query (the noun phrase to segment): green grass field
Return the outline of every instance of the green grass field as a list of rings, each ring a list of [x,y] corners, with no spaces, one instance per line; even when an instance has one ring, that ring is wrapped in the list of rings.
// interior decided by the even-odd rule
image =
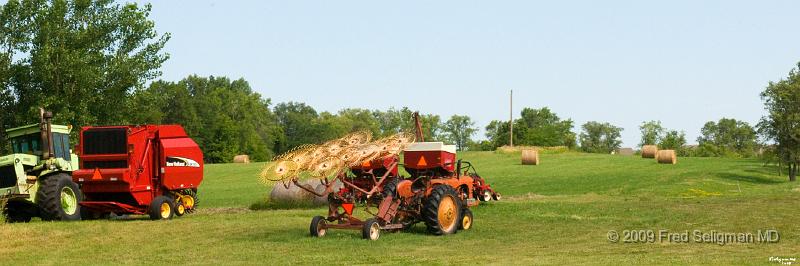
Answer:
[[[358,231],[330,231],[326,237],[318,239],[308,236],[310,217],[326,213],[324,209],[250,210],[248,206],[265,200],[270,190],[259,183],[256,176],[262,164],[236,165],[207,165],[205,180],[200,189],[201,207],[197,213],[167,221],[151,221],[142,216],[135,219],[73,222],[39,222],[0,225],[0,265],[22,264],[156,264],[175,263],[198,264],[433,264],[672,264],[769,264],[769,257],[800,258],[800,183],[792,183],[755,159],[679,158],[678,165],[658,165],[652,160],[635,157],[573,153],[542,155],[542,166],[521,166],[518,155],[487,152],[466,152],[461,157],[474,163],[480,174],[504,195],[504,200],[474,207],[475,224],[472,230],[441,237],[426,234],[424,225],[419,224],[409,233],[384,233],[377,242],[362,240]],[[728,233],[752,233],[772,228],[781,234],[778,243],[694,243],[692,231]],[[611,243],[607,237],[610,229],[622,234],[626,230],[652,230],[657,238],[655,243]],[[673,243],[658,240],[659,229],[675,233],[689,232],[690,243]]]

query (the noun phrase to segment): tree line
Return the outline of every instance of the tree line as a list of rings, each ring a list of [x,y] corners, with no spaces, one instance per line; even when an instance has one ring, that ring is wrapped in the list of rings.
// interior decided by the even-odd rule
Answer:
[[[149,19],[151,6],[132,3],[119,4],[109,0],[81,1],[55,0],[11,0],[0,6],[0,109],[0,137],[4,137],[4,129],[37,122],[38,107],[44,107],[56,114],[55,123],[76,125],[159,124],[182,124],[201,146],[210,162],[228,162],[237,154],[249,154],[256,160],[264,160],[302,144],[321,142],[355,130],[367,130],[378,136],[413,130],[412,110],[406,107],[375,110],[351,108],[333,112],[320,112],[301,102],[274,103],[252,89],[246,80],[221,77],[190,76],[178,81],[154,80],[161,75],[160,68],[170,56],[162,50],[170,38],[169,33],[156,33],[155,22]],[[788,167],[790,178],[794,181],[800,159],[800,76],[797,65],[785,79],[769,83],[761,96],[768,114],[754,127],[743,121],[727,118],[708,122],[702,127],[697,146],[687,146],[685,133],[663,127],[659,121],[645,121],[639,128],[642,134],[640,145],[654,144],[663,149],[674,149],[684,156],[752,157],[763,153]],[[426,140],[455,143],[459,150],[493,150],[508,143],[512,124],[514,144],[536,146],[561,146],[586,152],[608,153],[620,147],[623,128],[601,121],[591,121],[581,125],[577,134],[572,119],[563,119],[547,107],[522,109],[518,118],[511,121],[493,120],[484,127],[486,140],[474,139],[479,129],[469,116],[459,115],[443,118],[434,114],[422,114],[421,121]],[[2,145],[0,150],[7,153],[8,145]]]

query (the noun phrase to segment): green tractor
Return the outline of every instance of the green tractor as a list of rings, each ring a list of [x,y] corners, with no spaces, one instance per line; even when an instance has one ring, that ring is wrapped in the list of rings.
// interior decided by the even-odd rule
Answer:
[[[71,172],[78,169],[78,157],[70,151],[69,136],[71,126],[51,125],[52,113],[40,109],[40,123],[10,129],[6,131],[13,153],[0,157],[0,207],[6,222],[10,223],[21,222],[29,222],[32,217],[39,217],[43,220],[80,220],[80,207],[78,203],[82,200],[82,194],[77,184],[72,181]]]

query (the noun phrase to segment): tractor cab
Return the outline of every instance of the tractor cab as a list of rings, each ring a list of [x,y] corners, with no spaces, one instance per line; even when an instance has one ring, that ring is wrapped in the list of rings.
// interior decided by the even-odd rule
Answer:
[[[43,177],[66,173],[67,175],[78,168],[78,157],[71,152],[69,138],[71,126],[57,125],[51,125],[52,113],[41,111],[39,124],[33,124],[6,130],[7,140],[13,153],[0,157],[0,208],[6,217],[6,222],[28,221],[33,216],[41,216],[36,205],[37,192],[41,189],[40,182]],[[58,214],[45,214],[43,218],[57,220],[66,217]],[[74,188],[72,195],[80,194]],[[53,200],[48,198],[39,201],[48,201]],[[77,207],[77,200],[73,203]]]

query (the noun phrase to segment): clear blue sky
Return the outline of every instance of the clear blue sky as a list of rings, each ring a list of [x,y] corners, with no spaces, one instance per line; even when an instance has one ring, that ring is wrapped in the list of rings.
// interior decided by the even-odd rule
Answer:
[[[246,78],[254,89],[274,102],[296,101],[308,103],[319,111],[334,111],[349,107],[376,109],[405,106],[446,118],[454,114],[470,115],[482,129],[492,119],[508,119],[508,90],[515,90],[515,116],[522,107],[550,107],[557,115],[576,121],[576,133],[585,121],[606,121],[623,128],[624,146],[636,146],[640,140],[638,125],[646,120],[660,120],[666,128],[684,130],[690,143],[694,143],[704,122],[725,117],[737,118],[754,124],[764,113],[759,94],[768,83],[786,76],[800,59],[800,38],[797,13],[800,1],[641,1],[359,1],[153,1],[152,17],[159,31],[173,34],[165,50],[172,56],[163,68],[163,80],[179,80],[191,74]]]

